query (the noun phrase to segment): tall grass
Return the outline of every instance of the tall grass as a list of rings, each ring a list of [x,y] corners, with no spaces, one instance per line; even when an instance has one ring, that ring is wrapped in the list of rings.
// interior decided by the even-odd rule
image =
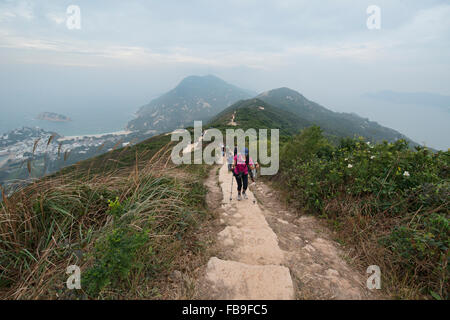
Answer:
[[[85,161],[81,167],[67,168],[64,172],[34,182],[21,188],[8,197],[3,190],[0,206],[0,299],[103,298],[133,297],[152,298],[158,294],[150,284],[160,273],[170,269],[170,264],[177,255],[184,236],[200,218],[203,206],[204,192],[199,176],[191,173],[190,180],[173,178],[168,172],[173,169],[169,164],[170,144],[144,156],[148,150],[128,151],[126,164],[114,157],[108,158],[102,157],[105,170],[101,170],[97,159],[94,167]],[[70,265],[78,265],[82,272],[82,289],[78,291],[66,291],[66,268]],[[144,283],[149,284],[145,292],[137,288]],[[129,160],[131,152],[134,161]]]

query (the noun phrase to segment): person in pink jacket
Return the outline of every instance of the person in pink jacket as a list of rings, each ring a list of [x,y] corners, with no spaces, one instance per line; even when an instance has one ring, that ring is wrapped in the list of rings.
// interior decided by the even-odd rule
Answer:
[[[246,191],[248,186],[248,177],[249,169],[253,171],[254,163],[252,159],[249,155],[247,148],[244,148],[243,152],[239,153],[234,156],[232,170],[233,170],[233,174],[237,182],[237,187],[238,195],[237,200],[241,200],[243,198],[247,199]],[[241,196],[241,189],[242,191],[242,197]]]

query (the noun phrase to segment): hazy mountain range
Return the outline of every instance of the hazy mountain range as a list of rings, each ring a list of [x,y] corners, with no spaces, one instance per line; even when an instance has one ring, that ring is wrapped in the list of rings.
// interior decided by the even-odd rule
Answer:
[[[244,116],[241,109],[239,119],[247,118],[252,114],[258,117],[258,125],[270,123],[271,127],[277,126],[284,132],[293,134],[305,127],[315,124],[320,126],[327,134],[339,137],[349,137],[362,136],[374,141],[393,141],[403,138],[411,141],[407,137],[396,131],[352,113],[344,113],[334,112],[308,99],[301,94],[288,88],[281,88],[268,91],[258,95],[247,90],[232,85],[213,75],[206,76],[190,76],[184,79],[173,89],[140,108],[137,114],[137,118],[129,122],[127,126],[129,130],[159,133],[167,132],[175,129],[193,125],[193,120],[201,120],[205,122],[214,118],[213,122],[225,115],[229,117],[228,113],[232,112],[245,106],[248,114]],[[262,107],[265,109],[259,109],[255,107]]]

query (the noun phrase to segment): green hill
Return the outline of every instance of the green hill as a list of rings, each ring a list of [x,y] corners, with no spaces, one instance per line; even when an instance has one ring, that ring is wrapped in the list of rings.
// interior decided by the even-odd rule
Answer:
[[[242,100],[234,104],[223,111],[215,117],[208,123],[208,127],[212,127],[220,129],[231,128],[235,127],[230,123],[234,113],[238,128],[246,130],[250,128],[261,129],[280,129],[280,135],[292,135],[299,132],[300,129],[310,126],[312,123],[292,113],[275,107],[259,99],[250,99],[248,100]]]

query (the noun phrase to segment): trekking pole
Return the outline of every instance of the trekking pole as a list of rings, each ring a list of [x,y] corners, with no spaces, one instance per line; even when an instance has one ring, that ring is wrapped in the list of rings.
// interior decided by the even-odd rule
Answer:
[[[232,197],[233,183],[234,177],[232,173],[232,181],[231,186],[230,197],[230,201],[232,201]]]

